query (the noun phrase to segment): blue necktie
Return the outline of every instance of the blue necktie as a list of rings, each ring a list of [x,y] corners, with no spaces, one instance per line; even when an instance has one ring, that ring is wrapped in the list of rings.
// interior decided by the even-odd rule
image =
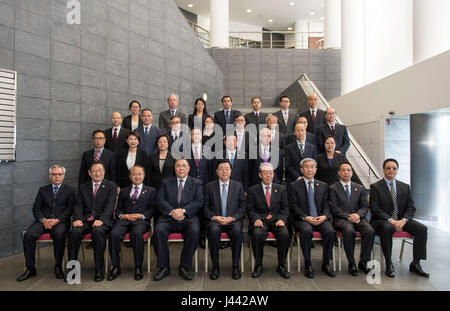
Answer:
[[[226,115],[226,123],[229,124],[230,122],[230,118],[229,111],[225,111]]]
[[[57,193],[59,188],[58,186],[54,186],[53,189],[53,196],[56,196]]]
[[[145,127],[145,132],[144,133],[146,137],[148,134],[148,127]]]
[[[221,199],[222,209],[222,216],[225,217],[226,217],[226,213],[227,199],[227,185],[225,184],[223,184],[222,195]]]
[[[313,217],[317,217],[317,212],[314,197],[314,192],[312,186],[313,182],[309,180],[308,185],[309,183],[308,192],[308,200],[310,212],[310,216]]]
[[[350,193],[349,186],[347,183],[345,186],[346,190],[347,198],[350,203],[350,197],[351,199]]]
[[[233,153],[229,156],[231,156],[230,159],[231,167],[233,167],[234,163],[234,153]]]

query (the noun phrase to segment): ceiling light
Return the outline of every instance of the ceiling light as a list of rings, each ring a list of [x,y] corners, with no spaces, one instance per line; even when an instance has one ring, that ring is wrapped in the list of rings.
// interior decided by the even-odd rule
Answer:
[[[324,20],[324,16],[321,16],[320,19],[323,20]]]
[[[269,19],[268,21],[269,23],[273,22],[273,19]]]
[[[286,28],[290,31],[294,28],[291,27]]]
[[[252,11],[252,9],[247,9],[246,11],[247,13],[251,13]]]
[[[310,12],[311,17],[312,16],[315,15],[315,12]]]
[[[292,6],[296,4],[293,2],[289,2],[289,6],[290,4]]]
[[[191,8],[195,5],[191,4],[186,5],[190,8]]]

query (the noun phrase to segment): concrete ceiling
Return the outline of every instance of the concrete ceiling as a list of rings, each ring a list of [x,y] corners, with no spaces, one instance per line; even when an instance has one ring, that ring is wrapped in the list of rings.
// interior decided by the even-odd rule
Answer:
[[[296,20],[308,20],[312,22],[322,22],[320,17],[324,15],[324,0],[229,0],[229,10],[230,20],[247,24],[261,26],[273,30],[287,30],[288,27],[293,26]],[[210,12],[209,8],[210,4],[210,0],[175,0],[178,6],[188,11],[201,16],[210,17]],[[188,4],[194,4],[192,8],[188,7]],[[247,9],[252,9],[251,13],[246,12]],[[289,5],[290,1],[296,5]],[[267,22],[270,18],[274,22]],[[310,12],[314,12],[314,15],[310,15]]]

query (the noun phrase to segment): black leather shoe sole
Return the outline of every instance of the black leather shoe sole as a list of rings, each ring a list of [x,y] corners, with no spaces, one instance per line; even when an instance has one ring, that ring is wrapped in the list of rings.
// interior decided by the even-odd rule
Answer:
[[[34,271],[27,270],[26,272],[17,278],[18,283],[19,282],[24,281],[28,279],[37,275],[37,273],[34,269]]]

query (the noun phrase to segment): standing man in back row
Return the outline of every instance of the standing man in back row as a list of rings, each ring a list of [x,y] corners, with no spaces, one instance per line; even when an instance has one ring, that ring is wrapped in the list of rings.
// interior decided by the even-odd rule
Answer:
[[[221,126],[222,128],[223,134],[225,137],[226,131],[226,125],[229,124],[234,124],[235,117],[241,114],[241,112],[236,110],[232,110],[232,100],[230,96],[226,95],[227,96],[223,96],[222,100],[223,110],[215,112],[214,115],[214,122]]]
[[[284,95],[280,97],[279,101],[280,107],[281,109],[274,114],[277,118],[277,119],[279,126],[279,132],[286,136],[292,135],[296,120],[296,116],[293,112],[289,110],[290,102],[290,101],[289,97]]]
[[[301,115],[298,116],[302,116],[306,118],[308,124],[307,131],[311,133],[315,134],[316,128],[326,122],[325,117],[325,111],[322,110],[317,108],[317,95],[315,94],[309,94],[308,97],[307,101],[309,106],[309,109],[299,114]]]
[[[257,97],[252,97],[251,102],[252,112],[249,113],[245,115],[246,124],[255,124],[258,132],[259,130],[259,125],[261,124],[265,125],[268,114],[260,111],[262,106],[261,98]]]
[[[159,120],[159,128],[166,134],[170,133],[171,129],[169,125],[169,120],[171,116],[176,116],[180,118],[181,122],[181,123],[186,124],[186,115],[178,108],[179,102],[179,100],[178,95],[174,94],[170,94],[167,99],[167,101],[169,109],[160,113]]]

